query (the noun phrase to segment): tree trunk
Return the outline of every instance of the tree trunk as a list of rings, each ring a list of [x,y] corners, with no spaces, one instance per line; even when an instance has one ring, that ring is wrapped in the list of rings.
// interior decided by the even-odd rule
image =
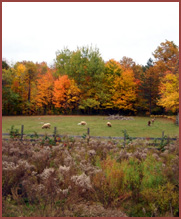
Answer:
[[[151,97],[150,95],[149,102],[149,113],[151,116]]]
[[[180,126],[179,125],[179,113],[178,111],[176,118],[176,125]]]
[[[47,106],[45,104],[44,106],[44,115],[46,115],[47,110]]]
[[[29,81],[29,85],[28,92],[28,102],[30,102],[30,97],[31,89],[30,85],[31,87],[30,83],[30,79]]]

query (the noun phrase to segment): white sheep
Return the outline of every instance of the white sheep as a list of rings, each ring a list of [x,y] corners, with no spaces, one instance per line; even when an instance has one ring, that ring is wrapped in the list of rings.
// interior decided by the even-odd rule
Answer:
[[[80,121],[82,122],[78,123],[79,126],[79,124],[82,125],[86,125],[88,124],[84,121]]]
[[[42,127],[42,129],[47,128],[45,129],[49,128],[50,129],[51,124],[49,123],[45,123]]]
[[[107,122],[107,126],[110,127],[112,127],[112,124],[109,122]]]

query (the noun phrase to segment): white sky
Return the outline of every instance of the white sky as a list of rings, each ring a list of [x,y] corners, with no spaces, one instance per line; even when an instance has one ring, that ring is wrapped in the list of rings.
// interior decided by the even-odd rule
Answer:
[[[150,57],[153,58],[152,54],[160,44],[166,40],[172,41],[179,47],[179,2],[116,2],[27,2],[2,2],[2,57],[7,60],[9,64],[24,60],[28,61],[39,62],[45,61],[48,65],[53,64],[56,55],[56,51],[61,50],[67,47],[72,51],[77,49],[77,47],[90,46],[97,47],[104,61],[107,61],[112,58],[119,62],[124,55],[131,58],[138,64],[145,65]]]

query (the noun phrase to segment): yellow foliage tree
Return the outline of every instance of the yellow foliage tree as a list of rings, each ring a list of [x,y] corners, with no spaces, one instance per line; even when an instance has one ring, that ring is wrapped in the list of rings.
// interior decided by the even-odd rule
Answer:
[[[129,69],[127,69],[123,72],[122,72],[121,76],[119,76],[115,77],[113,88],[113,94],[112,101],[114,105],[114,107],[119,109],[120,110],[128,110],[135,111],[134,107],[134,103],[136,99],[136,93],[137,85],[135,81],[133,70]]]
[[[119,78],[121,75],[123,71],[121,64],[113,59],[110,59],[105,65],[105,75],[103,83],[104,83],[104,89],[102,100],[103,100],[102,107],[106,109],[111,109],[115,106],[114,105],[112,101],[112,97],[114,93],[114,91],[113,87],[115,80],[116,82],[115,78]]]
[[[160,87],[160,93],[161,97],[158,101],[158,105],[163,106],[167,111],[170,110],[173,112],[177,112],[179,109],[179,75],[177,74],[169,73],[168,72],[162,81]]]
[[[78,107],[78,103],[80,99],[80,95],[81,91],[77,86],[74,80],[70,80],[70,86],[67,91],[67,107],[72,111],[73,109]]]

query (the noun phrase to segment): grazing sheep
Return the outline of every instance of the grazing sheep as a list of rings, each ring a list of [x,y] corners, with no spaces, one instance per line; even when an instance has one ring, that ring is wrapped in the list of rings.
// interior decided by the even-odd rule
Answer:
[[[152,125],[151,124],[151,121],[148,121],[148,126]]]
[[[80,121],[82,122],[79,124],[83,125],[87,125],[88,124],[84,121]]]
[[[155,120],[155,118],[154,118],[151,120],[152,124],[153,124]]]
[[[50,129],[51,124],[49,123],[45,123],[42,127],[42,129],[47,128],[45,129],[49,128]]]
[[[109,122],[107,122],[107,126],[110,127],[112,127],[112,124]]]
[[[81,125],[81,123],[79,123],[76,125]]]

